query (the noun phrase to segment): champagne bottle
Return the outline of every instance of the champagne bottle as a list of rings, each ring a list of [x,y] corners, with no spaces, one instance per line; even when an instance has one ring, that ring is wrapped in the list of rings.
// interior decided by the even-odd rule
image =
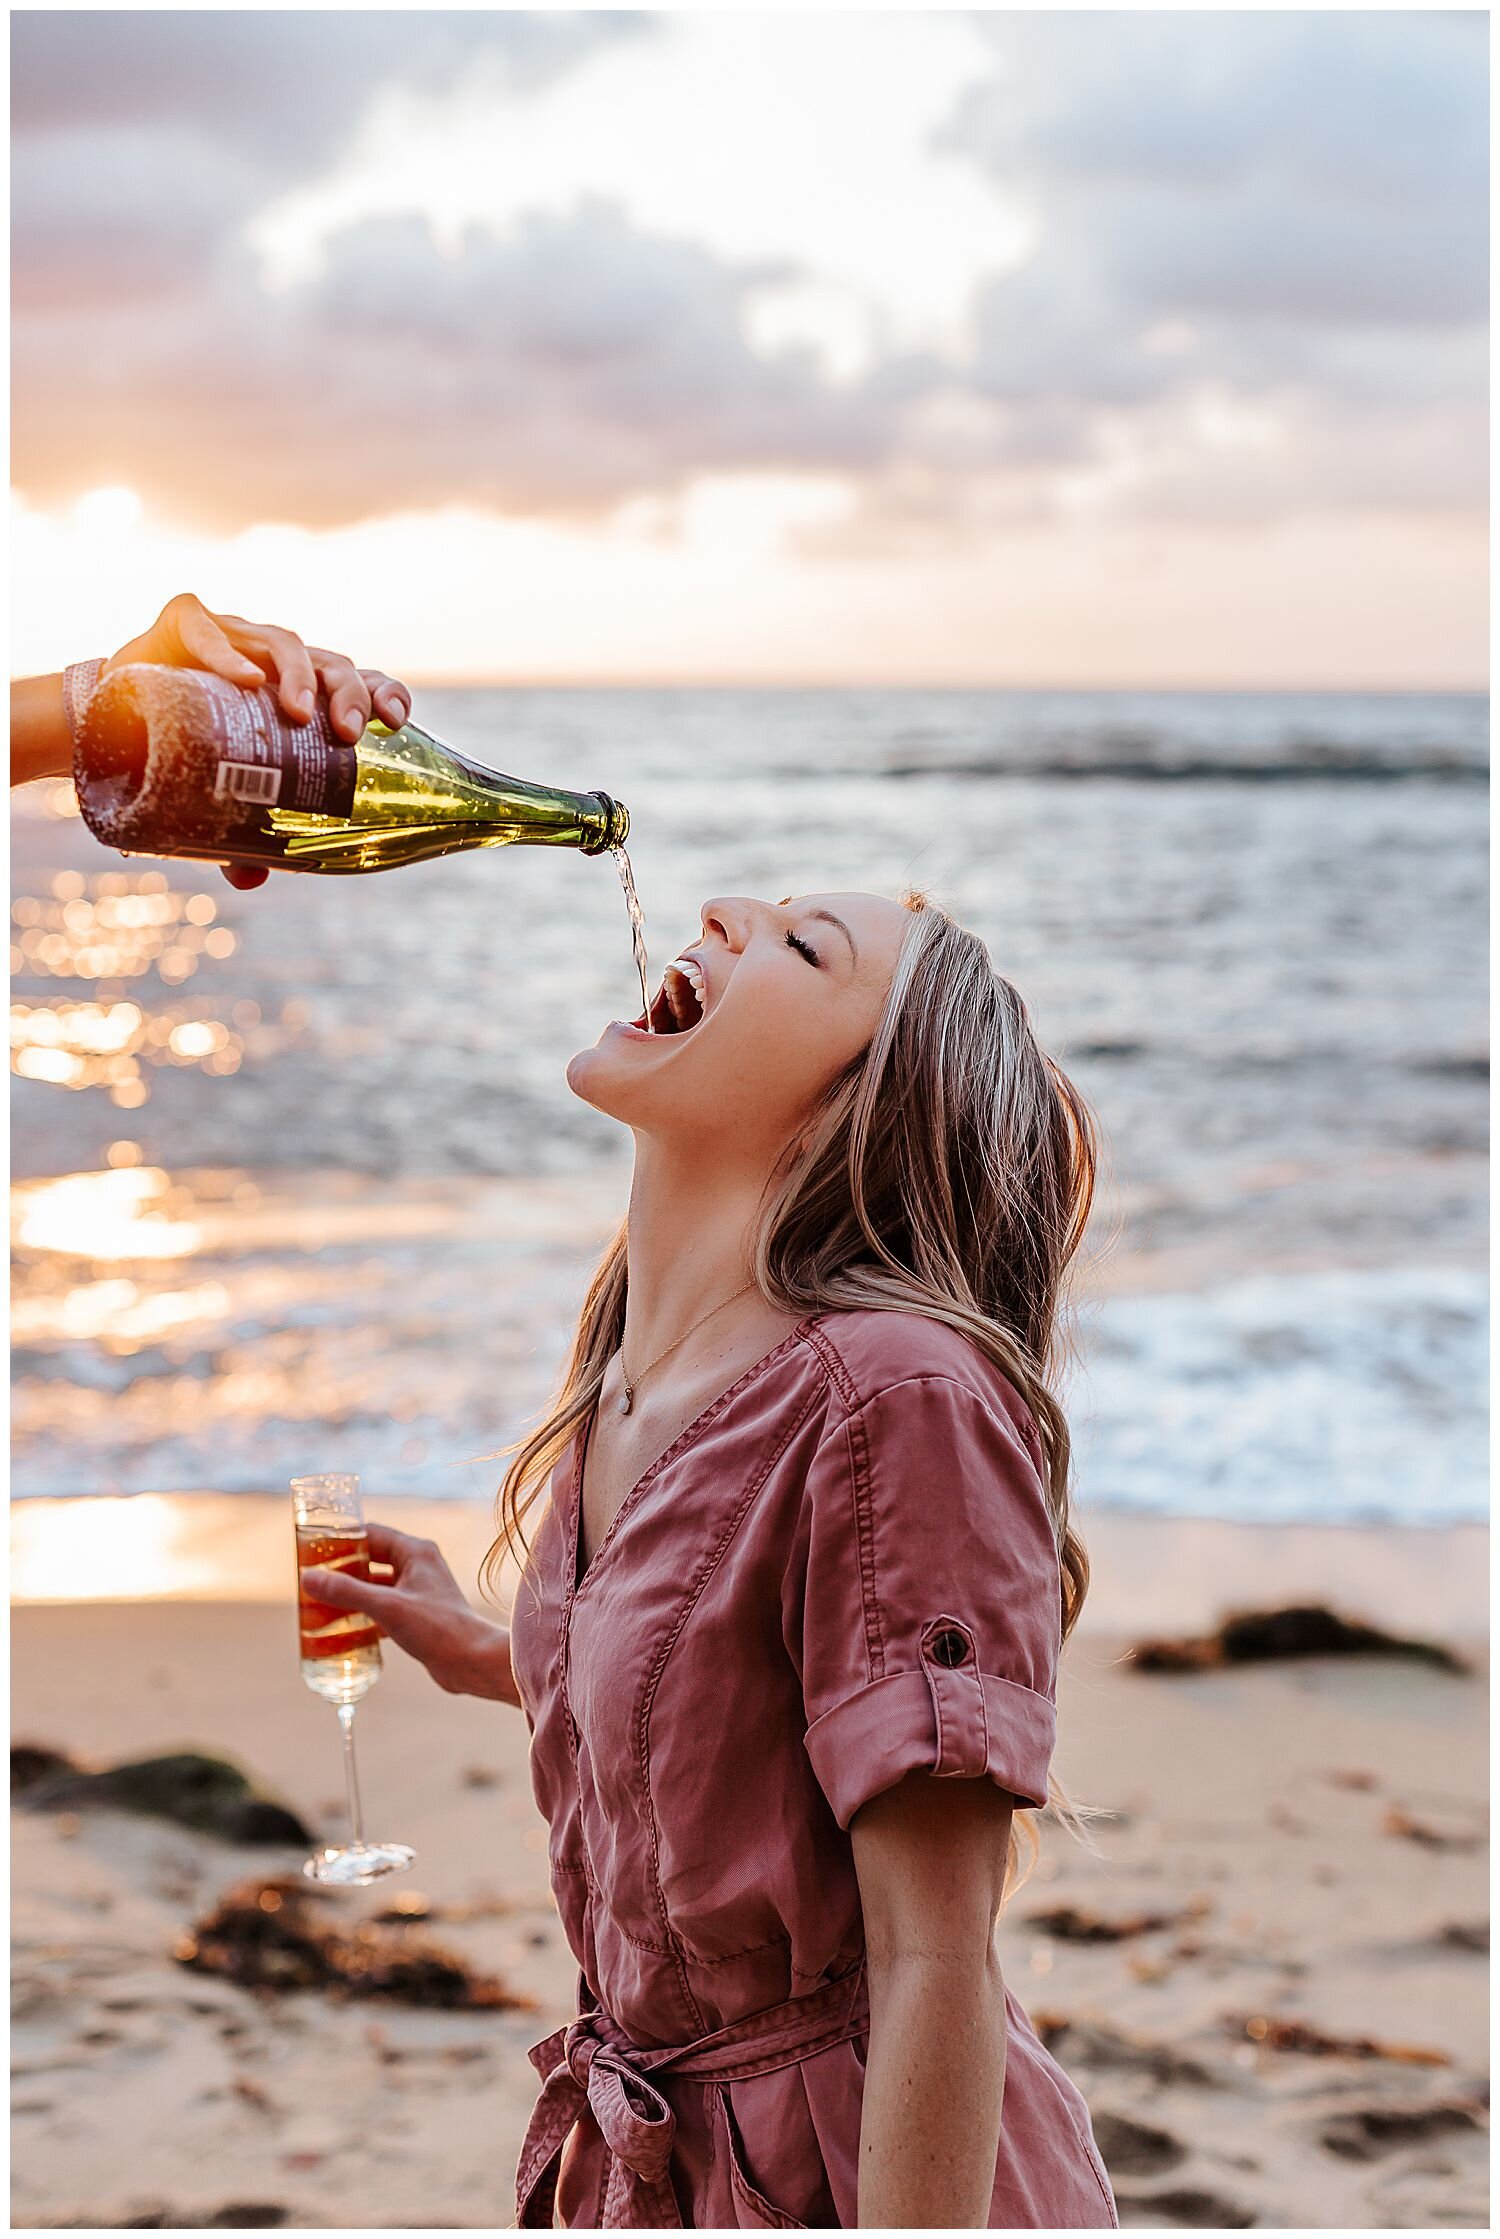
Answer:
[[[519,844],[573,847],[588,855],[624,844],[629,813],[608,795],[535,785],[482,768],[411,722],[395,730],[373,720],[355,745],[334,735],[321,697],[310,722],[300,727],[285,717],[271,689],[242,689],[204,671],[133,663],[106,675],[76,710],[73,771],[80,809],[94,836],[121,852],[257,863],[294,871],[343,874],[376,871],[472,848]]]

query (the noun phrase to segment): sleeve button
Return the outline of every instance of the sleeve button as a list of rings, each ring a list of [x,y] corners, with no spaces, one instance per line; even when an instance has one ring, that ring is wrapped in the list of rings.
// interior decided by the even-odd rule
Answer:
[[[969,1643],[963,1634],[954,1629],[944,1629],[935,1636],[931,1645],[931,1652],[935,1660],[947,1668],[957,1668],[968,1660],[970,1652]]]

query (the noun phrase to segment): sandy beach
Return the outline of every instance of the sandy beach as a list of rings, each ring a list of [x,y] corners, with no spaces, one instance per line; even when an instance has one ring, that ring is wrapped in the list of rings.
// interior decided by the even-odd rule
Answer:
[[[1485,1539],[1483,1533],[1275,1529],[1111,1516],[1085,1524],[1097,1585],[1064,1663],[1057,1770],[1073,1795],[1102,1809],[1095,1858],[1046,1819],[1041,1864],[1009,1906],[999,1934],[1008,1977],[1089,2101],[1127,2226],[1477,2228],[1487,2223]],[[15,1812],[14,2221],[21,2226],[497,2227],[510,2222],[512,2170],[533,2093],[526,2048],[571,2012],[575,1975],[550,1903],[519,1715],[443,1694],[393,1652],[384,1682],[361,1714],[361,1757],[369,1831],[416,1844],[418,1868],[401,1882],[333,1900],[345,1922],[402,1898],[426,1900],[425,1931],[534,2006],[478,2013],[248,1988],[178,1963],[178,1941],[234,1884],[295,1869],[296,1850],[241,1847],[120,1812]],[[96,1764],[188,1746],[230,1757],[321,1833],[343,1823],[335,1722],[295,1675],[279,1500],[156,1502],[157,1591],[134,1599],[69,1599],[52,1551],[67,1536],[62,1503],[27,1503],[17,1510],[13,1736]],[[1228,1606],[1315,1595],[1351,1616],[1449,1641],[1471,1661],[1464,1677],[1392,1658],[1307,1660],[1173,1676],[1131,1670],[1131,1640],[1210,1625]],[[431,1533],[467,1579],[486,1537],[482,1509],[392,1503],[388,1520]],[[1307,2030],[1375,2050],[1308,2049]]]

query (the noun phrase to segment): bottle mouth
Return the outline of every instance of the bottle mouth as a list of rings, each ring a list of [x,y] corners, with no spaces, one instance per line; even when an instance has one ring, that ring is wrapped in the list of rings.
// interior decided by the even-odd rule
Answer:
[[[602,825],[597,837],[591,834],[582,846],[582,853],[591,855],[624,845],[630,823],[628,810],[606,793],[597,790],[591,797],[600,804],[602,812]]]

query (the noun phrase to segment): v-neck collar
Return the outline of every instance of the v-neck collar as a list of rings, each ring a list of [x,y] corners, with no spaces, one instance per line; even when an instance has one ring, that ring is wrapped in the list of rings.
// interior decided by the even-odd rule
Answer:
[[[664,1469],[694,1443],[726,1406],[802,1339],[822,1315],[816,1313],[808,1316],[770,1351],[748,1367],[730,1386],[715,1397],[656,1459],[628,1491],[585,1567],[582,1563],[583,1520],[582,1513],[583,1480],[591,1431],[597,1416],[597,1404],[575,1434],[575,1456],[571,1488],[572,1508],[567,1539],[571,1562],[569,1605],[596,1571],[622,1523]]]

